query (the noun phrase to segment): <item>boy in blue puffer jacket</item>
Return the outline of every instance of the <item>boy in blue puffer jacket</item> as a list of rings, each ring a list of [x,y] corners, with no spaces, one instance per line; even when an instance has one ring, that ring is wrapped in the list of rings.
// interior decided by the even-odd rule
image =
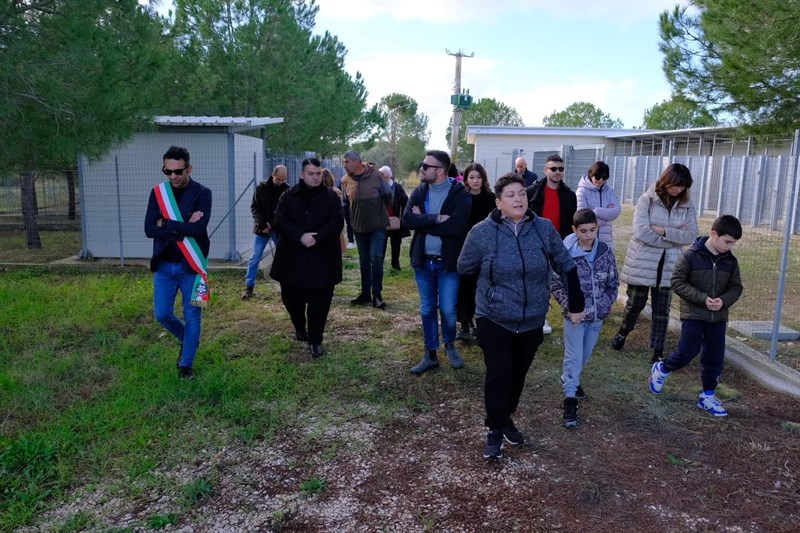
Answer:
[[[580,375],[589,360],[600,333],[603,320],[609,316],[612,304],[616,300],[619,281],[614,254],[606,243],[597,238],[599,225],[595,213],[590,209],[584,208],[576,211],[572,224],[573,233],[564,239],[564,244],[575,262],[585,302],[585,317],[581,323],[573,324],[569,319],[567,286],[560,277],[554,276],[551,282],[551,292],[564,310],[564,343],[565,349],[563,365],[562,381],[565,398],[564,402],[563,425],[569,428],[578,426],[578,400],[586,397],[580,385]]]

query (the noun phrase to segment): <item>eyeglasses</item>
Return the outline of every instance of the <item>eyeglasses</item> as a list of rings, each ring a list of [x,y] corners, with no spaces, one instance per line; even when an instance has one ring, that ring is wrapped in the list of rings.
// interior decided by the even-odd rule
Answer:
[[[164,167],[162,167],[162,173],[167,176],[174,174],[180,175],[184,173],[184,171],[189,167],[185,167],[181,169],[175,169],[171,170]]]
[[[558,171],[559,172],[563,172],[565,168],[566,167],[560,166],[558,167],[545,167],[549,170],[554,172]]]
[[[426,171],[431,168],[435,168],[439,169],[444,168],[441,166],[432,165],[422,162],[419,167],[423,169],[423,171]]]
[[[594,175],[596,176],[591,176],[592,179],[607,181],[609,178],[609,176],[598,176]]]

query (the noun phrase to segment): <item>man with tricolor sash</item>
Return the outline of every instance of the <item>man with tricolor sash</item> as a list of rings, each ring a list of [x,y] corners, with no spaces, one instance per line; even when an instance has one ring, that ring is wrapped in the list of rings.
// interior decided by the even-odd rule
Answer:
[[[193,379],[193,363],[199,343],[201,324],[202,308],[207,306],[210,294],[207,273],[207,261],[210,244],[207,227],[211,212],[212,198],[211,190],[191,179],[190,155],[186,148],[171,146],[163,156],[162,172],[168,180],[157,185],[151,190],[145,221],[145,232],[148,238],[153,238],[153,252],[150,267],[154,275],[154,312],[156,320],[182,343],[177,361],[179,379]],[[176,294],[181,290],[183,309],[183,321],[174,312]]]

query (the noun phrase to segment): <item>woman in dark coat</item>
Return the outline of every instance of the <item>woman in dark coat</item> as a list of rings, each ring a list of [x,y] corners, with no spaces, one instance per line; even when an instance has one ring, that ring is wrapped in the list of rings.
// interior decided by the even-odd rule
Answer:
[[[402,215],[408,202],[408,196],[402,185],[393,180],[393,173],[389,166],[383,166],[379,170],[389,184],[391,189],[392,198],[389,207],[389,215],[403,218]],[[401,244],[404,237],[410,236],[410,231],[405,227],[401,225],[400,230],[386,230],[387,239],[384,242],[384,256],[385,258],[387,245],[391,243],[391,267],[396,270],[401,270],[399,261]]]
[[[323,354],[322,343],[324,330],[335,286],[342,281],[342,260],[339,236],[343,228],[342,204],[335,192],[322,185],[322,172],[320,160],[309,157],[302,162],[301,181],[282,195],[275,212],[273,226],[280,236],[270,276],[281,284],[281,297],[295,328],[295,335],[298,340],[307,341],[312,357],[319,357]]]
[[[471,163],[463,170],[464,184],[471,195],[472,203],[471,211],[466,228],[465,236],[474,225],[483,220],[495,209],[495,196],[491,191],[485,167],[477,163]],[[457,318],[461,328],[455,338],[467,342],[474,340],[473,330],[475,326],[473,321],[475,312],[475,294],[477,282],[477,275],[461,275],[457,304]]]

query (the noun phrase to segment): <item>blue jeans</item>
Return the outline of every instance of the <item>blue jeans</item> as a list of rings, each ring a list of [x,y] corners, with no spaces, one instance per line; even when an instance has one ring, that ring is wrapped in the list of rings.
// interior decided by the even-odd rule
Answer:
[[[263,257],[267,244],[270,239],[274,240],[276,246],[278,242],[278,235],[275,230],[271,230],[266,236],[257,234],[254,234],[253,248],[248,267],[245,284],[246,287],[254,287],[259,264]]]
[[[564,354],[562,380],[565,397],[575,397],[577,387],[580,383],[580,378],[582,370],[588,362],[599,337],[603,322],[598,320],[573,324],[564,316],[564,343],[565,349]]]
[[[384,250],[384,246],[386,235],[385,230],[379,230],[369,233],[363,233],[355,232],[354,235],[359,255],[361,284],[361,294],[376,297],[381,296],[382,289]]]
[[[192,367],[199,343],[202,311],[201,307],[191,305],[192,292],[195,279],[197,275],[186,262],[175,263],[171,262],[161,262],[154,274],[154,312],[156,320],[182,343],[181,359],[178,366],[187,367]],[[175,300],[179,289],[182,297],[184,320],[179,319],[174,312]]]
[[[439,346],[437,307],[441,317],[442,340],[445,345],[455,341],[457,317],[456,306],[460,277],[458,272],[445,272],[443,261],[424,258],[422,267],[414,269],[415,279],[420,297],[420,308],[421,312],[425,347],[428,350],[437,350]]]

